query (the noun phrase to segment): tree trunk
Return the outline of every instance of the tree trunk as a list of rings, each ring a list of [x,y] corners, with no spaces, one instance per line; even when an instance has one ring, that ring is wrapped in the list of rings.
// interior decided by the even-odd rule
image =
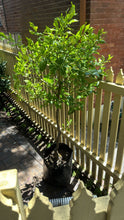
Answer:
[[[60,134],[61,134],[59,122],[59,108],[57,108],[56,111],[56,116],[57,130],[58,134],[57,132],[56,145],[55,151],[56,150],[57,152],[59,148],[60,138]],[[61,76],[59,72],[60,71],[57,71],[58,79],[58,83],[57,96],[57,100],[59,100],[60,96],[62,83],[61,80]]]
[[[57,135],[56,142],[56,146],[55,150],[58,151],[59,147],[60,139],[60,134],[61,134],[59,122],[59,109],[57,109],[56,112],[56,116],[57,130],[58,134]]]

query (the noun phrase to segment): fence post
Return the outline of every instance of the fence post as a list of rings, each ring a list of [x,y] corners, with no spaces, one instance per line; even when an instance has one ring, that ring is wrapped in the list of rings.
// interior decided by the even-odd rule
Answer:
[[[44,219],[49,220],[53,220],[53,213],[54,213],[52,204],[50,203],[49,199],[41,194],[38,188],[37,189],[36,187],[35,192],[32,199],[29,201],[28,206],[26,209],[27,220],[36,220],[34,219],[39,220]]]
[[[124,174],[122,178],[122,179],[117,182],[114,186],[114,187],[110,195],[110,199],[108,207],[107,216],[107,220],[123,220],[124,218]]]
[[[84,182],[81,182],[76,192],[73,193],[73,198],[70,202],[70,219],[73,220],[83,220],[81,219],[88,220],[106,220],[108,203],[109,199],[109,196],[104,196],[100,198],[97,198],[93,199],[92,193],[88,190],[85,187],[83,183]]]
[[[16,169],[11,169],[13,170],[9,170],[1,171],[0,174],[0,190],[3,196],[7,197],[12,200],[12,203],[16,205],[17,205],[18,209],[18,213],[21,217],[21,220],[26,220],[26,217],[23,204],[21,195],[18,182],[17,171]]]

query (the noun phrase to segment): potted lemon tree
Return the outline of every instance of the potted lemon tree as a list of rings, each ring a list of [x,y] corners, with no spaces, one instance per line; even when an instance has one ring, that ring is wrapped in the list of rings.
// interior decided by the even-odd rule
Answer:
[[[57,135],[54,146],[51,147],[46,153],[44,157],[47,158],[46,165],[50,171],[48,175],[50,178],[55,179],[58,173],[63,177],[62,181],[59,176],[59,183],[63,183],[65,184],[70,181],[71,172],[70,159],[72,155],[71,149],[68,150],[70,158],[66,158],[66,162],[61,161],[63,148],[66,152],[67,146],[60,144],[60,136],[61,132],[59,120],[59,109],[61,109],[64,102],[69,108],[69,115],[77,110],[83,109],[84,98],[96,90],[102,77],[105,75],[105,64],[110,61],[111,57],[109,54],[107,59],[102,55],[100,55],[100,45],[105,43],[103,37],[105,33],[103,29],[100,29],[97,33],[94,33],[94,29],[88,24],[83,24],[76,33],[73,31],[72,24],[79,21],[75,20],[76,13],[74,4],[72,4],[70,10],[67,10],[65,14],[61,14],[60,17],[54,18],[53,27],[46,27],[43,33],[38,32],[38,27],[31,22],[30,23],[30,34],[35,35],[34,40],[31,38],[27,38],[27,45],[21,45],[17,58],[17,62],[15,66],[15,72],[14,76],[15,87],[21,92],[22,86],[26,91],[31,99],[38,97],[42,99],[44,105],[49,104],[54,105],[56,109],[56,113]],[[52,156],[52,163],[48,162],[49,155],[52,151]],[[63,167],[68,169],[68,174],[62,171]],[[23,76],[23,84],[19,77],[20,75]],[[44,85],[48,87],[48,89],[44,91]],[[45,72],[47,67],[49,71]],[[87,80],[90,78],[94,80]]]

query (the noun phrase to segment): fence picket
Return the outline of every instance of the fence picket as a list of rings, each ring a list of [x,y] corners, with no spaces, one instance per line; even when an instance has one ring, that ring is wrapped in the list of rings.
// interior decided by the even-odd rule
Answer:
[[[87,133],[87,142],[86,149],[89,151],[91,151],[92,139],[92,133],[93,119],[93,96],[94,98],[93,94],[93,92],[88,98],[88,118]],[[86,170],[89,174],[90,170],[90,160],[87,156],[86,161]]]
[[[124,107],[123,110],[121,121],[119,136],[118,145],[117,154],[115,167],[115,171],[119,174],[121,173],[122,164],[124,155]]]
[[[89,96],[88,101],[88,119],[87,134],[87,149],[90,150],[91,150],[92,140],[92,127],[93,123],[92,125],[93,121],[93,93]]]
[[[83,171],[85,168],[85,156],[83,151],[81,151],[80,160],[80,165]]]
[[[65,103],[63,103],[62,106],[61,116],[62,120],[60,121],[62,121],[61,126],[65,131],[66,122],[65,124],[65,113],[66,115],[65,110]]]
[[[120,85],[123,85],[124,81],[124,79],[123,70],[121,68],[116,78],[116,83]]]
[[[104,97],[104,107],[103,112],[102,125],[101,140],[100,151],[100,155],[99,155],[101,163],[104,163],[105,161],[106,146],[107,142],[108,131],[109,117],[110,108],[111,100],[111,96],[112,96],[111,92],[105,92]],[[98,177],[98,182],[101,186],[102,183],[103,175],[103,171],[99,166]]]
[[[85,97],[84,103],[84,107],[82,112],[81,110],[81,143],[84,147],[86,144],[86,110],[87,100]]]
[[[113,163],[115,144],[116,139],[117,135],[118,119],[121,97],[124,96],[124,88],[123,84],[124,78],[122,70],[119,73],[116,80],[116,83],[113,83],[113,76],[114,74],[112,68],[108,71],[108,76],[106,77],[106,81],[101,81],[100,86],[97,93],[95,103],[95,119],[93,116],[93,94],[88,98],[85,99],[84,104],[84,110],[68,116],[68,119],[72,119],[72,122],[70,131],[67,131],[66,126],[66,117],[67,113],[66,109],[65,104],[62,105],[60,120],[60,126],[62,131],[61,136],[61,140],[66,143],[70,143],[71,147],[73,144],[75,158],[81,165],[84,169],[86,165],[86,169],[89,175],[90,169],[90,160],[92,163],[92,176],[96,179],[96,167],[98,167],[98,181],[101,185],[102,182],[103,172],[106,172],[105,181],[104,185],[108,188],[109,180],[112,176],[114,182],[118,179],[121,171],[123,156],[123,145],[124,139],[123,134],[124,126],[122,125],[124,122],[124,116],[122,116],[118,142],[117,149],[117,154],[115,168],[114,172],[111,170]],[[57,134],[56,121],[56,109],[53,105],[46,107],[42,99],[40,98],[30,102],[28,93],[23,90],[22,92],[24,100],[22,101],[18,99],[16,93],[10,94],[10,95],[26,113],[31,119],[41,126],[43,130],[53,137],[55,139]],[[13,65],[16,61],[15,58],[15,54],[5,51],[0,50],[1,57],[7,60],[7,71],[11,76],[11,80],[12,90],[14,86],[12,76],[13,69]],[[107,142],[110,111],[111,97],[113,97],[114,93],[114,100],[115,106],[113,110],[112,122],[111,126],[110,135],[110,139],[109,143],[107,164],[106,166],[106,162],[105,157],[107,149],[106,148]],[[99,133],[100,123],[101,101],[102,97],[104,97],[104,105],[103,112],[102,129]],[[42,88],[49,90],[46,83]],[[42,77],[48,73],[48,68],[45,73],[42,73]],[[24,83],[24,79],[20,77],[20,80]],[[33,73],[32,78],[32,82],[35,76]],[[62,129],[62,124],[64,125],[64,129]],[[92,135],[94,139],[92,144]],[[88,103],[88,110],[87,107],[87,101]],[[99,141],[101,136],[101,142]],[[88,121],[87,118],[87,113],[88,115]],[[42,109],[40,105],[41,105],[42,103]]]
[[[77,164],[81,165],[80,164],[80,151],[77,147],[76,150],[76,160]]]
[[[80,111],[76,111],[76,121],[75,119],[76,123],[76,139],[79,143],[80,141]]]
[[[120,111],[121,100],[121,96],[117,95],[114,98],[114,106],[112,116],[111,128],[110,137],[108,152],[108,157],[107,164],[111,167],[112,167],[114,155],[114,150],[117,136],[118,126]]]
[[[97,92],[95,104],[95,109],[94,124],[94,136],[93,145],[93,149],[92,151],[94,156],[97,157],[98,155],[99,138],[100,125],[100,121],[101,105],[102,94],[102,90],[101,89],[97,89]],[[92,166],[92,176],[95,180],[96,178],[96,165],[93,161]]]

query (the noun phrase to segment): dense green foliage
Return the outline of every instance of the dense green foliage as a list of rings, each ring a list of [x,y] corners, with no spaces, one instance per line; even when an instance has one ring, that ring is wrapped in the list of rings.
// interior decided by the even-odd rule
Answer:
[[[109,54],[107,59],[102,55],[100,55],[100,45],[105,43],[103,37],[105,33],[103,29],[99,30],[97,34],[94,31],[93,27],[85,24],[81,26],[78,32],[74,34],[73,28],[70,26],[74,23],[79,21],[74,18],[76,14],[75,10],[75,6],[72,4],[71,8],[64,14],[66,15],[61,14],[60,17],[55,18],[53,23],[53,27],[51,28],[47,26],[43,33],[38,32],[38,27],[31,22],[30,23],[30,34],[35,36],[35,40],[32,40],[32,38],[27,38],[27,45],[19,44],[20,50],[16,58],[17,62],[15,66],[15,72],[13,76],[14,80],[15,87],[21,95],[23,89],[28,93],[28,97],[32,99],[35,98],[41,98],[43,104],[54,104],[57,110],[56,113],[56,118],[58,129],[58,137],[60,133],[58,113],[58,109],[61,108],[62,102],[69,106],[69,114],[75,111],[83,108],[84,98],[96,90],[102,77],[106,75],[105,68],[105,64],[111,60],[111,56]],[[5,35],[1,34],[2,38]],[[11,40],[9,34],[9,39]]]
[[[17,59],[17,63],[15,66],[15,72],[14,76],[15,82],[15,87],[21,90],[21,87],[25,87],[24,88],[32,98],[40,97],[44,100],[44,104],[47,103],[55,104],[56,108],[61,108],[61,105],[64,101],[70,108],[70,113],[74,111],[83,107],[83,99],[96,89],[95,88],[99,85],[99,81],[101,77],[105,75],[105,63],[111,59],[111,56],[109,55],[107,60],[105,60],[105,57],[99,54],[100,44],[104,44],[103,35],[105,34],[103,30],[99,30],[97,34],[94,33],[94,29],[89,25],[84,24],[76,34],[73,33],[73,29],[71,28],[71,24],[78,21],[72,17],[76,15],[75,11],[75,7],[72,3],[72,6],[70,10],[66,12],[65,17],[62,13],[60,17],[55,18],[52,28],[46,27],[43,33],[38,33],[38,27],[30,22],[30,33],[36,36],[38,40],[34,41],[30,38],[27,38],[27,46],[22,45],[21,50],[18,54]],[[19,79],[20,75],[24,77],[24,85],[22,85]],[[87,80],[88,77],[95,79],[96,80],[92,82]],[[44,84],[47,84],[49,90],[44,90]],[[48,66],[49,70],[46,73],[42,74]]]

